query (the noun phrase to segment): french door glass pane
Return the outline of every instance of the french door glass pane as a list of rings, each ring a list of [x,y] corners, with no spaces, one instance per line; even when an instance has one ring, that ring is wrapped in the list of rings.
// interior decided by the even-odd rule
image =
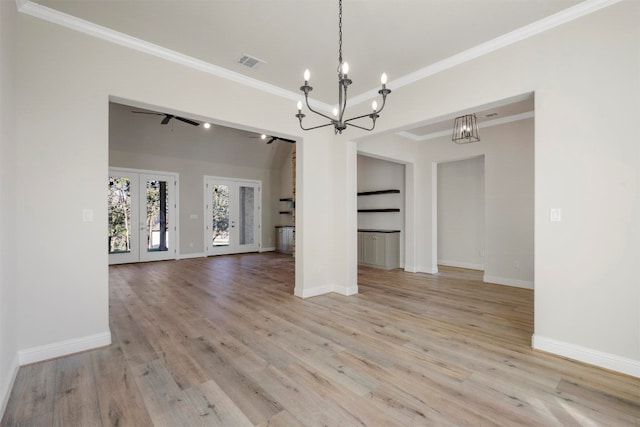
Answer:
[[[221,246],[229,246],[229,219],[229,204],[230,200],[229,195],[229,186],[225,185],[213,185],[212,198],[212,244],[214,247]]]
[[[254,244],[254,210],[255,202],[254,187],[239,186],[239,193],[240,204],[239,215],[239,245]]]
[[[167,182],[159,180],[147,180],[146,185],[146,224],[145,228],[147,232],[147,251],[151,252],[164,251],[168,250],[169,233],[168,196]]]
[[[131,249],[131,180],[128,178],[113,176],[109,176],[108,199],[108,245],[109,253],[128,253]]]

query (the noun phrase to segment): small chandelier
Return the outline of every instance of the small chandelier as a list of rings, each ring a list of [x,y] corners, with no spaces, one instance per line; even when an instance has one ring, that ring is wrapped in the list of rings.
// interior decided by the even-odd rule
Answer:
[[[302,121],[305,116],[302,112],[302,102],[298,100],[297,107],[298,112],[295,116],[299,119],[301,129],[306,131],[333,125],[336,134],[341,133],[349,126],[369,131],[374,129],[376,121],[385,105],[386,97],[392,91],[386,88],[387,77],[384,72],[381,77],[381,83],[382,87],[378,92],[382,97],[382,104],[379,109],[376,101],[372,101],[372,113],[366,114],[348,119],[344,119],[344,114],[347,102],[347,88],[353,82],[348,78],[349,64],[343,61],[342,54],[342,0],[339,0],[339,42],[338,65],[337,71],[338,75],[338,86],[339,92],[338,103],[338,107],[333,109],[334,118],[314,110],[309,104],[308,94],[314,89],[309,85],[310,73],[308,69],[304,71],[304,85],[299,88],[304,93],[306,106],[312,112],[330,121],[325,124],[307,128],[303,126]],[[352,121],[368,117],[371,119],[371,127],[366,127],[352,123]]]
[[[454,126],[453,130],[452,141],[459,144],[462,144],[480,141],[477,122],[475,113],[455,118]]]

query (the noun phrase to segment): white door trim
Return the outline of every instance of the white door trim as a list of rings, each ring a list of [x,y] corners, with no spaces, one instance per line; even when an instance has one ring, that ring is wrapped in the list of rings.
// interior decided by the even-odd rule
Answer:
[[[140,177],[144,175],[164,176],[173,179],[174,184],[173,193],[173,220],[170,220],[170,227],[174,228],[173,233],[170,233],[171,238],[171,243],[169,247],[169,252],[172,256],[160,257],[163,259],[180,259],[179,239],[180,233],[179,184],[179,173],[153,170],[116,167],[109,167],[108,172],[110,176],[119,174],[131,176],[135,176],[136,188],[140,187]],[[135,249],[135,253],[125,257],[118,254],[109,254],[109,264],[113,264],[148,261],[152,261],[159,257],[147,256],[143,261],[141,255],[142,248],[139,243],[140,240],[139,219],[132,220],[132,227],[136,227]],[[132,237],[131,252],[134,253],[134,234],[132,231]],[[139,208],[134,202],[136,212]],[[138,218],[143,213],[137,212]],[[134,208],[132,205],[132,212]]]
[[[204,210],[203,214],[204,222],[204,245],[203,249],[206,256],[241,253],[256,251],[260,251],[262,246],[262,181],[258,180],[244,179],[214,176],[205,175],[203,181],[203,192]],[[208,185],[211,181],[223,184],[232,184],[239,188],[243,184],[257,188],[256,202],[255,223],[255,242],[251,249],[248,250],[244,249],[242,251],[238,245],[234,245],[214,251],[209,245],[210,239],[210,223],[209,225],[210,215],[209,201],[210,195]]]

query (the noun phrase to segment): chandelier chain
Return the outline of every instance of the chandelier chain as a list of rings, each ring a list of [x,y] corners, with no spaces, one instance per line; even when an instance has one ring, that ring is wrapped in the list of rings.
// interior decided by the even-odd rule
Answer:
[[[339,0],[339,46],[338,67],[338,71],[340,75],[342,72],[341,67],[343,59],[342,54],[342,0]]]

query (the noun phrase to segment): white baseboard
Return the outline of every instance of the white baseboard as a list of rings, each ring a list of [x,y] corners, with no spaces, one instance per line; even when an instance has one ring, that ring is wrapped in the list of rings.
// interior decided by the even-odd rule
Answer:
[[[188,254],[180,254],[178,258],[178,259],[182,259],[201,258],[206,257],[206,254],[204,253],[190,253]]]
[[[527,281],[516,279],[508,278],[493,276],[484,275],[483,280],[484,282],[509,286],[524,288],[530,289],[534,289],[534,281]]]
[[[262,248],[261,248],[260,252],[272,252],[276,250],[276,248],[274,247],[264,247]]]
[[[331,285],[323,285],[325,286],[320,286],[308,289],[301,290],[296,286],[294,289],[294,295],[304,299],[304,298],[308,298],[325,294],[333,292],[335,286]]]
[[[420,266],[416,266],[415,268],[415,272],[422,273],[432,274],[436,274],[438,273],[438,269],[437,266],[428,268]]]
[[[18,352],[18,359],[20,366],[50,359],[109,345],[111,344],[111,335],[110,331],[79,338],[67,340],[55,343],[25,349]]]
[[[476,270],[484,270],[484,266],[481,264],[477,264],[469,263],[454,261],[442,260],[438,260],[438,264],[440,265],[460,268]]]
[[[7,377],[5,383],[0,385],[0,420],[4,415],[4,413],[18,372],[19,366],[17,353],[16,353],[11,363]]]
[[[538,336],[534,334],[532,337],[532,345],[534,349],[544,351],[614,371],[640,378],[640,360],[634,360],[576,345],[549,338]]]
[[[341,295],[348,296],[354,295],[358,293],[358,288],[357,284],[352,286],[334,286],[334,288],[333,292],[337,293]]]
[[[416,273],[417,271],[416,267],[411,265],[409,266],[405,265],[404,270],[405,272]]]
[[[294,288],[294,295],[304,299],[330,293],[337,293],[341,295],[348,296],[354,295],[358,293],[358,289],[357,285],[348,286],[330,285],[324,285],[301,291],[298,287]]]

